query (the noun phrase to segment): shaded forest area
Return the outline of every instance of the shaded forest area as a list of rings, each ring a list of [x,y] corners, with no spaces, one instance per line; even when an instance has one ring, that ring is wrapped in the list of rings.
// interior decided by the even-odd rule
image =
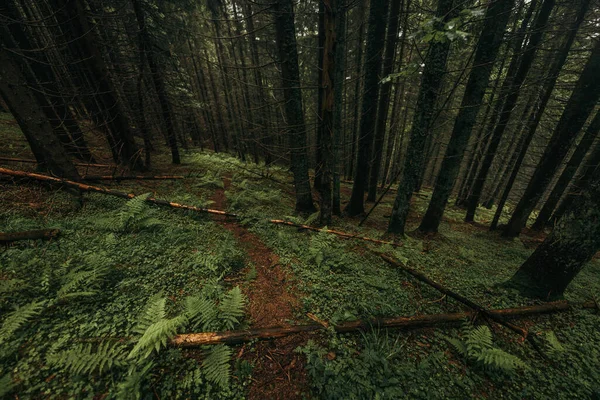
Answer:
[[[594,0],[175,0],[5,0],[0,11],[0,398],[109,398],[124,399],[197,398],[304,399],[600,398],[600,342],[598,304],[600,286],[600,2]]]

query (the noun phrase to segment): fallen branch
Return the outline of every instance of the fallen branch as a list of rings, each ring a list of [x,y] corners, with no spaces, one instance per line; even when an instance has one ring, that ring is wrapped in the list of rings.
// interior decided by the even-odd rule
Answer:
[[[321,232],[322,231],[342,237],[352,239],[359,239],[365,241],[369,241],[374,243],[391,245],[392,246],[401,246],[401,243],[397,243],[364,237],[356,234],[352,234],[344,232],[333,230],[327,229],[323,229],[315,227],[308,225],[298,224],[291,222],[283,220],[273,219],[268,222],[275,224],[291,226],[309,230]]]
[[[32,179],[40,181],[55,183],[85,191],[105,194],[126,199],[135,198],[135,194],[89,185],[82,183],[29,172],[12,170],[0,167],[0,174],[16,177]],[[176,203],[150,197],[145,201],[158,205],[204,213],[223,216],[233,218],[239,218],[238,214],[230,213],[225,211],[198,207]],[[394,246],[402,245],[396,243],[374,239],[353,234],[328,229],[324,231],[342,237],[372,242],[380,244],[388,244]],[[306,225],[298,224],[287,221],[274,219],[267,221],[273,224],[286,225],[314,231],[322,231],[322,229]]]
[[[381,253],[381,258],[388,263],[403,270],[423,282],[431,286],[450,297],[451,297],[478,312],[492,320],[523,336],[523,337],[527,338],[528,334],[527,330],[505,321],[502,317],[491,312],[484,307],[474,302],[469,299],[450,290],[430,279],[423,274],[400,263],[391,257]]]
[[[195,347],[203,345],[228,344],[237,344],[257,340],[271,340],[288,336],[299,333],[319,331],[327,329],[322,323],[284,327],[273,327],[234,331],[193,333],[176,335],[169,344],[176,347]],[[333,326],[334,330],[339,333],[344,333],[368,330],[374,328],[415,329],[446,324],[455,324],[460,323],[466,319],[476,316],[477,311],[405,317],[398,317],[360,321],[362,320],[348,322]],[[594,302],[588,302],[581,304],[572,304],[566,301],[560,301],[538,305],[504,309],[488,310],[489,314],[499,318],[514,318],[525,317],[539,314],[568,311],[576,307],[585,308],[598,308]]]
[[[175,175],[173,176],[113,176],[109,175],[107,176],[103,176],[85,175],[80,178],[86,181],[101,181],[112,180],[116,181],[129,180],[171,180],[184,179],[184,177]]]
[[[0,232],[0,244],[6,244],[17,241],[26,240],[35,240],[39,239],[46,240],[50,240],[55,238],[59,236],[60,230],[58,229],[44,229],[40,230],[34,230],[18,232],[14,232],[4,233]]]

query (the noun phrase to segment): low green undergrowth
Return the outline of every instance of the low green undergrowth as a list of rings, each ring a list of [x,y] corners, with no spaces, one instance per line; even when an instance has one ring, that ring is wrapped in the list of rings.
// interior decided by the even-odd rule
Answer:
[[[243,254],[231,234],[205,218],[186,213],[149,206],[142,195],[128,202],[100,195],[86,195],[83,209],[55,217],[33,219],[7,213],[0,215],[0,231],[8,231],[47,227],[62,229],[60,239],[50,242],[19,242],[0,252],[0,374],[3,394],[13,393],[22,398],[94,398],[106,394],[113,399],[146,398],[151,394],[164,398],[243,398],[248,376],[231,370],[231,349],[223,345],[187,351],[167,347],[168,340],[176,333],[233,329],[244,325],[244,298],[238,287],[228,288],[222,278],[240,270],[244,264]]]

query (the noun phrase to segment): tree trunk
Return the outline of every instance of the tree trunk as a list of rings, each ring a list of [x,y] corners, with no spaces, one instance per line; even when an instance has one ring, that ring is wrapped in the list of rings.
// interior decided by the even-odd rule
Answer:
[[[450,46],[450,41],[431,42],[425,61],[413,122],[411,134],[402,174],[401,182],[398,188],[388,228],[389,232],[403,234],[413,192],[417,186],[424,160],[424,152],[427,140],[431,133],[431,124],[434,114],[435,105],[446,69],[446,63]],[[450,17],[450,13],[453,7],[453,0],[438,0],[436,15],[440,20],[435,22],[437,29],[441,29]]]
[[[291,154],[291,168],[293,173],[296,196],[296,212],[314,212],[315,208],[312,200],[311,187],[308,172],[307,141],[300,85],[298,58],[294,20],[293,0],[278,0],[274,7],[275,17],[276,40],[281,66],[282,83],[285,101],[285,111],[289,140],[289,147]]]
[[[507,226],[503,232],[504,237],[516,237],[525,225],[532,211],[550,183],[560,164],[568,153],[571,145],[593,110],[600,96],[600,80],[596,78],[600,69],[600,40],[597,40],[590,56],[569,99],[547,147],[532,177]],[[569,42],[567,47],[562,50],[568,52]],[[566,54],[563,55],[566,60]]]
[[[336,167],[333,146],[334,114],[334,107],[335,85],[341,85],[342,81],[335,81],[336,31],[335,15],[337,10],[335,0],[322,0],[324,16],[323,21],[324,38],[322,55],[323,59],[320,82],[321,100],[319,115],[321,116],[320,135],[321,174],[318,189],[320,193],[320,225],[331,225],[332,211],[332,169]]]
[[[385,33],[385,25],[380,22],[385,19],[387,2],[383,0],[372,0],[370,6],[364,66],[364,80],[362,98],[362,107],[354,181],[350,200],[344,210],[347,215],[354,216],[364,213],[364,196],[368,181],[368,172],[374,133],[379,83],[379,77]]]
[[[172,163],[177,165],[181,163],[174,127],[174,121],[173,114],[167,93],[166,86],[164,80],[163,72],[159,70],[158,63],[152,50],[152,40],[146,26],[144,11],[140,0],[132,0],[134,10],[138,24],[139,30],[141,50],[147,60],[148,64],[156,91],[162,116],[162,121],[166,130],[168,142],[172,157]]]
[[[542,298],[552,298],[561,297],[564,291],[585,265],[600,248],[600,167],[592,175],[588,187],[559,220],[552,232],[519,269],[509,282],[510,285],[517,286],[524,295],[531,295]]]
[[[334,152],[333,169],[333,196],[332,213],[337,216],[341,215],[340,182],[340,174],[342,170],[341,159],[341,142],[343,135],[343,123],[342,125],[344,79],[346,66],[346,0],[337,0],[336,7],[336,29],[335,66],[334,82],[336,83],[334,90],[333,143]]]
[[[447,147],[428,208],[418,229],[424,232],[437,232],[446,205],[459,172],[460,166],[488,84],[493,67],[512,8],[515,0],[499,0],[489,4],[485,16],[485,21],[473,61],[473,67],[465,91],[458,115],[456,119],[451,137]]]
[[[371,170],[369,183],[367,201],[376,201],[378,183],[381,166],[385,132],[388,115],[390,96],[392,87],[391,80],[381,84],[379,100],[377,108],[377,113]],[[389,16],[388,20],[386,46],[383,58],[383,65],[382,78],[385,78],[393,72],[394,58],[396,51],[396,45],[398,34],[400,8],[403,0],[391,0]]]
[[[53,131],[36,98],[27,87],[26,79],[22,74],[19,66],[7,51],[0,51],[0,93],[25,136],[38,163],[38,168],[44,169],[56,176],[77,180],[80,176],[77,170],[54,131]]]
[[[537,219],[531,228],[535,230],[542,230],[547,224],[551,215],[563,194],[574,177],[586,154],[593,144],[600,131],[600,111],[598,111],[586,131],[584,135],[560,176],[544,205],[538,215]]]
[[[501,99],[503,93],[506,93],[506,99],[499,114],[499,120],[492,133],[489,147],[488,148],[480,170],[475,181],[473,189],[467,201],[468,206],[465,222],[473,222],[475,213],[481,197],[487,176],[496,154],[496,151],[504,133],[519,96],[520,90],[532,64],[537,50],[543,36],[547,22],[555,3],[555,0],[544,0],[538,15],[537,16],[528,42],[519,61],[514,63],[519,65],[514,75],[514,79],[510,79],[509,89],[506,92],[501,90]],[[510,69],[506,79],[511,78]]]

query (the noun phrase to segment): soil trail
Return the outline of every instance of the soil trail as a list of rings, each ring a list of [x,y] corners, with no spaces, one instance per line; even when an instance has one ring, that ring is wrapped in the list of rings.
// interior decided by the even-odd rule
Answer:
[[[222,225],[234,235],[246,252],[251,266],[245,269],[246,274],[254,268],[256,272],[254,279],[240,284],[242,290],[248,299],[248,313],[252,328],[256,328],[279,325],[288,325],[290,320],[294,320],[294,312],[301,306],[291,282],[292,275],[288,267],[281,264],[277,255],[260,240],[260,238],[236,222],[225,221]],[[306,343],[307,335],[295,335],[290,337],[267,342],[260,342],[249,347],[244,344],[238,355],[253,364],[252,382],[248,394],[248,399],[299,399],[306,398],[308,394],[308,385],[303,358],[293,350]],[[224,178],[224,189],[217,189],[212,198],[217,209],[226,210],[225,190],[230,186],[230,179]]]

